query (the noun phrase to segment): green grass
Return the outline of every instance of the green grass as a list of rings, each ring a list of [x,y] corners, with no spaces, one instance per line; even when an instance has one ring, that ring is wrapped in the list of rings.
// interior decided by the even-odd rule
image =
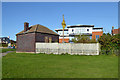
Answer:
[[[10,49],[4,48],[6,49],[2,49],[2,53],[9,51],[16,51],[16,49]]]
[[[104,55],[96,56],[88,56],[70,55],[57,55],[49,54],[51,55],[45,54],[37,54],[19,53],[10,53],[8,54],[2,58],[2,64],[3,62],[2,68],[2,72],[3,78],[118,78],[118,57],[116,56],[108,56]]]

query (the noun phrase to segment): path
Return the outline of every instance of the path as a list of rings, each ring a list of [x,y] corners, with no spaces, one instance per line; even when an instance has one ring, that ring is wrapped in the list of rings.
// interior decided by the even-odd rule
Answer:
[[[7,54],[15,51],[8,51],[4,53],[0,53],[0,57],[3,56],[7,55]]]

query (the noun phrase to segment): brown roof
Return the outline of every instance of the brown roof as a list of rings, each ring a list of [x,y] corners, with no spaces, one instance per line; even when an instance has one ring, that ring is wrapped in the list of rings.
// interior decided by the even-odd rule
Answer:
[[[48,34],[58,35],[58,34],[46,27],[39,24],[35,25],[34,25],[28,28],[28,29],[25,33],[24,31],[24,30],[16,34],[16,35],[26,33],[35,32],[47,33]]]

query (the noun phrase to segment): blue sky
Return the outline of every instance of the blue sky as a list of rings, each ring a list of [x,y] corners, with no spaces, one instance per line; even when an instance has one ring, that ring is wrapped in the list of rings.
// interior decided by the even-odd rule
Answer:
[[[49,28],[54,31],[55,29],[62,28],[61,21],[62,23],[62,16],[64,13],[66,24],[68,25],[85,24],[92,24],[96,26],[94,27],[102,27],[104,28],[104,32],[111,32],[112,25],[113,26],[116,28],[118,28],[118,3],[116,2],[3,2],[2,5],[2,36],[10,36],[11,39],[16,40],[16,38],[15,34],[16,34],[24,29],[24,22],[29,22],[30,25],[40,24],[45,26]]]

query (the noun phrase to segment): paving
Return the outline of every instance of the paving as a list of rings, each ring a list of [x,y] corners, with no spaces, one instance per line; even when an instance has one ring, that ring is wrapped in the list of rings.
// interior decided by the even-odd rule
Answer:
[[[5,56],[9,53],[13,52],[15,51],[8,51],[4,53],[0,53],[0,57]]]

